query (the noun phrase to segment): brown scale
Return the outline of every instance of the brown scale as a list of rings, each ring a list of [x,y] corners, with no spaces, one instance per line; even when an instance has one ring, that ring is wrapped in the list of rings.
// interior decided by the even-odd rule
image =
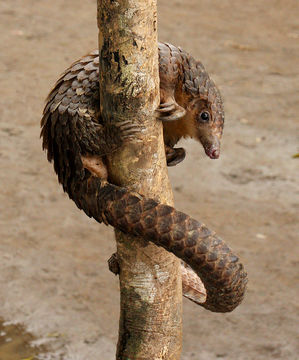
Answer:
[[[104,157],[114,151],[127,141],[133,140],[139,130],[128,121],[103,126],[99,112],[98,51],[94,51],[76,62],[64,72],[48,96],[41,124],[42,128],[43,148],[47,150],[48,161],[54,161],[54,168],[64,189],[79,208],[84,210],[86,214],[100,222],[111,225],[126,233],[141,236],[173,253],[185,262],[182,268],[184,296],[212,311],[221,312],[231,311],[243,300],[246,284],[246,273],[238,259],[225,244],[202,224],[175,209],[116,186],[107,182],[108,175]],[[191,137],[201,142],[209,158],[218,158],[224,119],[223,106],[219,92],[202,65],[181,49],[168,44],[159,43],[160,83],[161,101],[157,117],[163,121],[164,137],[167,162],[169,166],[175,165],[185,158],[185,149],[173,147],[183,137]]]

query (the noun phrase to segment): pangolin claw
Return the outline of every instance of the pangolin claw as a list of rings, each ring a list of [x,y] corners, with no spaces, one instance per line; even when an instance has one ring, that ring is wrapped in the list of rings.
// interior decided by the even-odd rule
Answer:
[[[170,104],[169,106],[165,106],[165,107],[160,105],[160,107],[156,110],[161,113],[169,112],[176,109],[176,107],[174,103]],[[165,105],[164,103],[163,105]]]
[[[186,113],[186,110],[175,102],[166,102],[168,103],[164,103],[160,104],[159,108],[156,110],[158,114],[157,118],[162,121],[173,121],[181,119]]]
[[[134,124],[130,121],[125,121],[117,123],[116,122],[116,126],[119,130],[121,134],[121,138],[123,141],[136,139],[136,140],[137,141],[139,140],[135,138],[137,137],[135,136],[143,132],[144,128],[143,126]]]
[[[166,154],[167,166],[175,166],[181,162],[185,159],[186,153],[184,148],[173,148],[167,147],[166,150]]]
[[[113,253],[109,259],[108,260],[108,266],[110,271],[116,275],[118,275],[120,272],[120,268],[118,260],[118,257],[117,253]]]

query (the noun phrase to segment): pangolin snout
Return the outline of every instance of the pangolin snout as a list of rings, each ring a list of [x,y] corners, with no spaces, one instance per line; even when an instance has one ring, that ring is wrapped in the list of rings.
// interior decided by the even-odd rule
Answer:
[[[220,149],[218,148],[216,149],[214,149],[210,152],[209,157],[212,159],[218,159],[220,155]]]
[[[202,144],[204,148],[206,155],[210,157],[212,159],[218,159],[220,155],[220,142],[218,138],[219,137],[214,136],[212,137],[204,139],[207,141],[203,141]]]
[[[220,155],[220,150],[219,146],[217,147],[211,146],[213,147],[208,147],[206,148],[205,146],[205,151],[207,155],[208,156],[212,159],[218,159]]]
[[[220,155],[220,136],[217,135],[219,134],[211,134],[211,132],[207,131],[203,131],[203,129],[199,129],[202,130],[198,132],[198,139],[201,143],[207,156],[208,156],[212,159],[218,159]]]

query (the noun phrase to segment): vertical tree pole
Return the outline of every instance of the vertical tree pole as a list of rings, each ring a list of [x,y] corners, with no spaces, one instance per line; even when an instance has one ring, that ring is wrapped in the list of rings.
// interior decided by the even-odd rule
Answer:
[[[157,11],[156,0],[98,0],[98,21],[99,33],[101,113],[105,122],[117,122],[128,120],[141,130],[134,139],[108,158],[109,180],[167,204],[173,204],[173,198],[167,172],[162,131],[162,124],[155,120],[154,112],[159,104],[159,85],[157,35]],[[180,265],[179,260],[164,250],[139,238],[131,237],[116,231],[116,238],[120,269],[120,285],[121,305],[117,359],[141,360],[146,359],[162,359],[175,360],[180,359],[182,330],[182,299]]]

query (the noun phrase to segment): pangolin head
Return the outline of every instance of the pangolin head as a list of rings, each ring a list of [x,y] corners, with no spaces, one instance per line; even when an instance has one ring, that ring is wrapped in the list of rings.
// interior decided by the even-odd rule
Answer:
[[[200,70],[200,75],[193,78],[193,81],[185,81],[185,89],[191,96],[187,111],[191,117],[194,123],[194,129],[192,137],[200,141],[204,148],[206,154],[212,159],[217,159],[220,155],[220,141],[222,136],[224,124],[224,113],[223,102],[219,91],[214,82],[209,77],[202,64],[197,62],[197,69]]]

